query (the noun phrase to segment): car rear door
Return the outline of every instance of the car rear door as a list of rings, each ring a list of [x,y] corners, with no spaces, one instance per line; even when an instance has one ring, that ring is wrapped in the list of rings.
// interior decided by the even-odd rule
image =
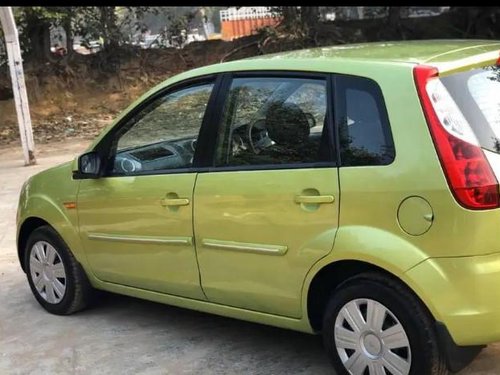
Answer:
[[[327,75],[262,73],[252,72],[226,76],[226,88],[220,103],[220,122],[212,128],[215,143],[213,167],[207,172],[198,174],[194,195],[195,206],[194,215],[195,239],[203,289],[209,301],[247,309],[296,318],[301,316],[302,286],[307,273],[313,264],[332,250],[338,223],[340,193],[333,141],[330,79]]]

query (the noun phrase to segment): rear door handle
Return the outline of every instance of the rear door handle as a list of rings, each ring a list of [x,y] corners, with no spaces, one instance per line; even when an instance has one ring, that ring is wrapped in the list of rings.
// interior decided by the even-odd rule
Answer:
[[[160,201],[160,202],[162,206],[184,206],[189,205],[190,202],[189,199],[185,198],[165,198]]]
[[[310,204],[322,204],[333,203],[334,201],[334,196],[330,195],[308,196],[302,195],[299,195],[295,196],[295,202],[297,203]]]

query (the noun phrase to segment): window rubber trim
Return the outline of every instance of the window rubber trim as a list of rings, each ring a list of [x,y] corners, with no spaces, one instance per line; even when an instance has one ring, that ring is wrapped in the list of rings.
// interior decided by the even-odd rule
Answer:
[[[166,170],[144,171],[144,173],[136,173],[128,175],[110,174],[107,169],[111,158],[112,145],[115,135],[135,116],[145,108],[159,98],[176,91],[191,87],[207,84],[214,84],[208,101],[206,110],[203,118],[198,137],[199,139],[209,115],[211,105],[217,94],[220,84],[220,74],[210,74],[191,78],[173,84],[153,93],[126,114],[103,138],[92,150],[97,152],[103,161],[101,176],[102,178],[153,175],[165,174],[168,170],[170,174],[173,171],[180,173],[194,172],[197,160],[196,157],[204,157],[195,151],[193,158],[193,167]]]
[[[216,172],[220,171],[229,172],[260,170],[299,169],[334,167],[338,166],[338,152],[335,152],[336,146],[334,126],[334,111],[331,98],[334,93],[332,75],[328,73],[318,72],[295,71],[279,70],[257,70],[255,71],[233,71],[222,73],[224,77],[218,95],[213,114],[213,121],[210,127],[210,132],[205,134],[207,136],[210,156],[210,164],[208,169],[199,170],[199,172]],[[313,79],[324,80],[326,88],[327,101],[326,99],[327,110],[325,114],[330,154],[331,161],[309,163],[266,164],[256,165],[232,166],[215,166],[215,155],[218,132],[223,113],[225,103],[233,80],[239,78],[261,78],[286,78]]]
[[[389,116],[389,111],[386,102],[383,90],[377,81],[369,77],[337,73],[332,73],[333,86],[334,90],[334,107],[336,110],[334,113],[335,117],[334,124],[336,139],[337,159],[339,168],[346,167],[352,168],[363,167],[384,167],[392,165],[395,161],[397,156],[396,146],[393,135],[392,126]],[[346,113],[347,107],[345,91],[345,87],[338,82],[341,79],[351,79],[368,81],[372,86],[370,89],[369,93],[374,94],[373,89],[375,89],[377,95],[374,99],[382,121],[382,129],[385,141],[390,141],[393,148],[393,157],[389,163],[381,164],[367,164],[351,165],[342,163],[340,141],[340,124],[342,120],[342,114]]]

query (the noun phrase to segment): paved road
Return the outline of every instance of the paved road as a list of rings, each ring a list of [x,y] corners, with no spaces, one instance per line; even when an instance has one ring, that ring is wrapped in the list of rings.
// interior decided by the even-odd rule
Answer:
[[[318,337],[196,312],[121,296],[107,294],[94,308],[66,318],[45,313],[32,296],[24,275],[18,266],[15,245],[15,215],[18,193],[23,181],[30,175],[73,157],[84,149],[85,143],[74,142],[39,147],[39,165],[32,167],[22,167],[22,155],[18,149],[0,149],[0,374],[221,374],[288,374],[333,374]],[[500,374],[500,343],[489,347],[460,375]]]

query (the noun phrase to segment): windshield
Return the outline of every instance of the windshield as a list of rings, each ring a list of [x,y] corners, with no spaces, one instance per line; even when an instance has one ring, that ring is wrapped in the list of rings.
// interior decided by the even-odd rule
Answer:
[[[441,81],[448,91],[458,106],[473,130],[481,146],[486,149],[500,154],[500,68],[496,65],[454,74],[441,78]]]

